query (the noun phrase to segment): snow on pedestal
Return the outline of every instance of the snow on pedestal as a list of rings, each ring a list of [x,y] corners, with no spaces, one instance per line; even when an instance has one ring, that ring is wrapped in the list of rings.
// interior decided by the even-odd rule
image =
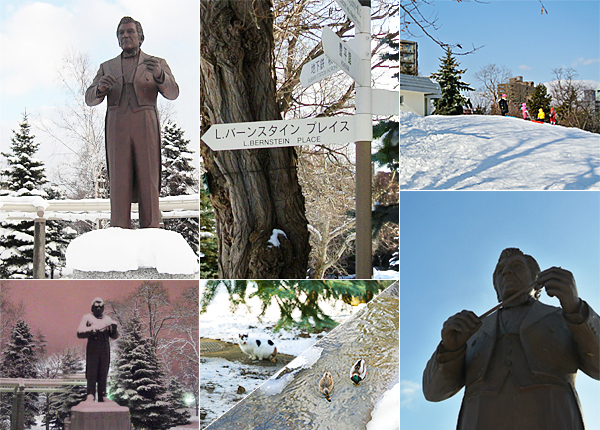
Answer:
[[[183,237],[177,232],[161,229],[141,229],[135,230],[115,228],[90,231],[82,235],[72,241],[66,250],[66,263],[67,271],[73,273],[72,277],[77,278],[193,278],[199,271],[199,264],[196,256]]]
[[[107,399],[103,402],[95,402],[92,400],[86,400],[71,408],[70,430],[130,430],[131,426],[129,409]]]

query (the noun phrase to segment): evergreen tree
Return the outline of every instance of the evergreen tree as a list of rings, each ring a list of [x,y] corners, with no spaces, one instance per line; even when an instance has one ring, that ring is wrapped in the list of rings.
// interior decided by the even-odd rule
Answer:
[[[546,118],[549,118],[550,106],[552,98],[547,92],[547,88],[544,84],[540,83],[534,89],[529,100],[527,102],[527,106],[529,111],[533,118],[537,118],[538,113],[540,108],[545,112]]]
[[[60,277],[65,266],[66,262],[66,249],[70,241],[75,237],[77,233],[74,229],[70,228],[68,222],[60,220],[48,220],[46,223],[46,242],[45,246],[46,254],[46,278],[55,278]],[[64,197],[60,190],[54,186],[46,187],[47,196],[49,200],[62,200]]]
[[[381,39],[382,44],[385,44],[389,46],[391,50],[381,55],[381,59],[385,61],[387,60],[399,63],[399,43],[393,39],[393,35],[389,35]],[[415,68],[410,66],[406,66],[402,68],[402,73],[412,75],[418,76],[418,70]],[[398,79],[399,77],[399,72],[392,75],[393,78]],[[410,73],[405,73],[405,71],[408,72]]]
[[[70,409],[87,398],[87,388],[83,385],[78,386],[70,386],[64,391],[50,395],[48,410],[44,418],[44,424],[48,425],[50,429],[60,430],[64,430],[64,420],[70,416]],[[59,377],[63,377],[85,372],[84,360],[75,349],[67,349],[62,357],[61,362]]]
[[[437,81],[440,85],[442,93],[442,98],[434,100],[434,105],[436,109],[434,114],[443,115],[462,115],[464,105],[470,106],[470,102],[460,94],[460,91],[476,91],[468,85],[470,84],[461,81],[462,76],[466,71],[466,69],[458,69],[459,64],[452,55],[451,51],[447,49],[445,58],[440,58],[441,63],[438,73],[431,73],[431,78]]]
[[[203,189],[200,190],[200,224],[201,228],[200,237],[200,279],[211,279],[219,277],[218,270],[218,244],[217,237],[215,233],[215,222],[213,209],[207,192]]]
[[[188,147],[190,141],[184,138],[184,131],[176,125],[168,121],[163,128],[162,139],[162,158],[163,166],[161,176],[161,197],[170,196],[190,195],[198,192],[198,181],[191,156],[192,152]],[[164,219],[165,229],[176,231],[182,235],[195,253],[199,255],[198,246],[199,230],[198,219],[193,218]]]
[[[12,331],[9,342],[4,350],[0,359],[0,377],[7,378],[35,378],[38,376],[37,367],[38,358],[37,347],[37,343],[27,323],[22,320],[18,320]],[[38,400],[38,393],[24,393],[25,428],[29,428],[35,425],[35,417],[38,412],[37,404]],[[0,402],[0,423],[5,426],[10,420],[12,409],[13,393],[1,393]]]
[[[135,429],[142,430],[164,430],[170,423],[170,406],[167,401],[166,385],[155,347],[149,339],[142,336],[142,328],[137,312],[123,327],[123,333],[117,344],[116,358],[114,364],[116,369],[111,381],[111,388],[112,400],[123,406],[130,408],[131,422]]]
[[[185,394],[180,384],[176,379],[172,379],[169,384],[167,398],[170,410],[169,414],[170,418],[170,427],[175,427],[181,425],[186,425],[190,423],[190,413],[187,409],[187,406],[184,400]]]
[[[380,122],[373,127],[373,139],[380,139],[381,144],[377,150],[373,155],[373,160],[382,166],[386,165],[392,170],[398,169],[399,165],[399,121],[387,120]],[[391,51],[381,55],[381,60],[388,61],[399,63],[399,43],[394,41],[391,37],[386,37],[381,41],[390,47]],[[402,70],[402,74],[418,75],[418,71],[407,65]],[[392,78],[399,79],[399,73],[395,73]]]
[[[399,123],[396,121],[383,121],[377,124],[373,128],[373,139],[379,139],[381,143],[378,148],[377,152],[373,153],[372,157],[375,162],[382,166],[386,166],[391,170],[397,170],[399,167]]]
[[[0,187],[5,195],[18,196],[38,196],[46,198],[46,192],[40,187],[48,182],[45,176],[44,162],[32,156],[38,151],[39,143],[34,142],[35,136],[31,135],[28,116],[25,112],[18,131],[14,131],[11,140],[11,151],[7,153],[2,152],[8,163],[8,167],[0,172],[2,176]],[[33,269],[34,221],[5,221],[0,226],[0,278],[23,278],[32,277]]]
[[[366,302],[370,301],[377,293],[387,287],[388,283],[378,281],[334,280],[287,280],[283,281],[261,280],[252,281],[240,280],[208,280],[205,285],[204,290],[201,295],[200,308],[200,314],[205,313],[220,287],[225,287],[229,292],[232,309],[246,302],[248,283],[256,284],[257,290],[248,297],[258,296],[262,301],[261,316],[265,313],[268,307],[274,302],[279,306],[280,318],[274,328],[275,332],[284,327],[290,327],[294,326],[304,330],[317,332],[325,328],[335,327],[337,323],[321,309],[319,303],[323,300],[343,300],[348,303],[358,298]],[[299,319],[295,319],[292,314],[296,311],[300,311]]]

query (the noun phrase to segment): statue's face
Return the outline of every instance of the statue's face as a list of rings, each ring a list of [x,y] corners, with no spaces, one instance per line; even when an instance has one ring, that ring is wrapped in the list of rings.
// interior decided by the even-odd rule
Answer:
[[[104,309],[104,305],[93,305],[92,308],[92,312],[95,317],[98,318],[102,317]]]
[[[120,25],[118,31],[118,36],[119,46],[125,51],[131,51],[136,49],[140,47],[140,42],[139,37],[136,26],[134,22],[129,23]]]
[[[494,285],[497,292],[499,300],[504,300],[520,290],[532,284],[534,278],[531,273],[525,258],[520,255],[514,255],[505,258],[498,263],[494,280]]]

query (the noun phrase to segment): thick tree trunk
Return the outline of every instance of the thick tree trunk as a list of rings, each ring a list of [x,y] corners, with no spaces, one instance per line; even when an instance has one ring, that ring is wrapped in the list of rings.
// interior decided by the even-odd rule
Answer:
[[[219,241],[219,276],[226,279],[293,278],[305,278],[310,247],[303,196],[297,179],[297,156],[294,147],[214,152],[201,143],[201,152],[207,171],[212,203],[214,207]],[[200,95],[203,133],[212,124],[282,119],[276,101],[273,51],[274,47],[272,5],[270,0],[201,0],[201,46]],[[268,242],[275,228],[286,233],[277,237],[281,246],[274,246]]]

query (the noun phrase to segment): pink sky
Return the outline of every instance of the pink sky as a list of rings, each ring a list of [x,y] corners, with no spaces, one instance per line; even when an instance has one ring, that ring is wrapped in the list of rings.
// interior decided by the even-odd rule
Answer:
[[[52,353],[70,347],[78,347],[81,351],[85,351],[86,339],[77,339],[76,334],[77,328],[84,314],[91,312],[91,303],[94,298],[101,297],[105,302],[109,300],[120,300],[132,292],[142,284],[143,280],[2,280],[1,288],[10,288],[10,296],[13,303],[23,302],[26,312],[25,319],[32,329],[33,334],[37,334],[39,329],[46,336],[48,352]],[[185,289],[198,282],[197,280],[160,280],[169,292],[171,301],[176,300]],[[110,315],[107,308],[106,313]]]

